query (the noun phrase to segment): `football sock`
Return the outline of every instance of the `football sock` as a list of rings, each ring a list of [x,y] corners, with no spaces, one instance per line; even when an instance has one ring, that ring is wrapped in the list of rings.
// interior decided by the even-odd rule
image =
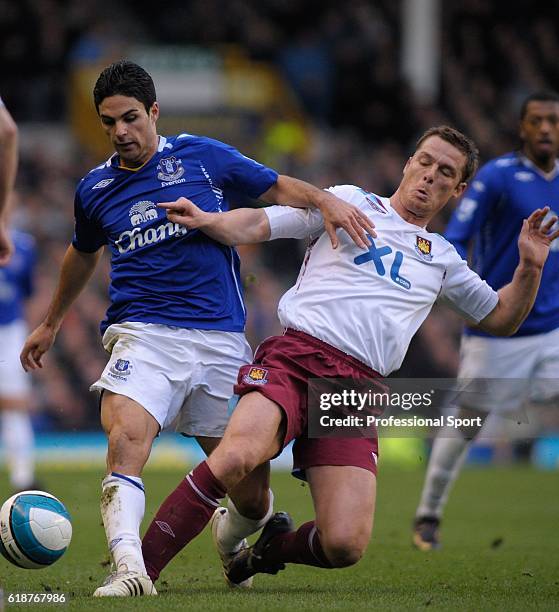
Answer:
[[[226,491],[222,484],[214,476],[205,460],[191,472],[164,501],[148,528],[144,536],[142,546],[147,572],[153,581],[157,580],[161,571],[178,552],[189,542],[201,532],[210,519],[214,511],[221,504],[217,501],[225,496]]]
[[[470,441],[465,439],[456,429],[443,428],[436,437],[431,452],[425,481],[420,502],[416,512],[416,517],[434,517],[440,519],[452,485],[456,479],[465,459]]]
[[[117,571],[136,571],[146,575],[142,554],[139,532],[145,509],[145,495],[143,483],[141,478],[112,472],[102,481],[101,511],[109,548]]]
[[[217,537],[222,551],[230,553],[237,552],[243,539],[259,531],[266,524],[273,514],[273,504],[274,498],[272,490],[269,490],[269,506],[265,515],[260,519],[252,519],[245,517],[240,513],[231,499],[228,502],[228,512],[222,520],[218,523]]]
[[[19,410],[5,410],[0,413],[1,417],[2,441],[5,455],[9,467],[10,481],[13,488],[21,490],[30,487],[34,480],[34,435],[30,415],[26,412]]]
[[[326,556],[322,548],[319,535],[313,520],[300,526],[297,531],[281,534],[272,539],[265,551],[263,555],[263,560],[272,564],[279,563],[293,563],[325,568],[332,568],[333,566]]]

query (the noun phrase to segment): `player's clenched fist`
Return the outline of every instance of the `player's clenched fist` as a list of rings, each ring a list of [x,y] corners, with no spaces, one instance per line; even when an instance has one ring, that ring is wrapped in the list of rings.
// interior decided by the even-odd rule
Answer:
[[[56,335],[56,330],[42,322],[28,337],[20,354],[20,361],[25,371],[34,370],[38,368],[42,368],[42,357],[50,348],[54,342]]]

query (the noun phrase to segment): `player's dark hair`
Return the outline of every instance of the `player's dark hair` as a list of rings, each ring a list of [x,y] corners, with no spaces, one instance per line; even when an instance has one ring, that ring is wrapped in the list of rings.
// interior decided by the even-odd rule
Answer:
[[[105,98],[116,95],[120,95],[134,98],[141,102],[148,113],[156,99],[156,93],[154,84],[150,75],[140,66],[130,61],[122,60],[112,64],[104,69],[99,76],[93,90],[93,94],[94,102],[97,112],[99,112],[99,106]]]
[[[559,103],[559,96],[557,93],[550,91],[540,91],[531,94],[523,100],[520,111],[520,120],[524,119],[526,115],[528,106],[530,102],[552,102]]]
[[[475,172],[479,162],[479,152],[474,142],[468,137],[459,131],[449,126],[444,125],[431,128],[424,132],[417,142],[416,146],[416,150],[420,147],[425,140],[433,136],[437,136],[449,143],[465,155],[466,159],[461,178],[461,182],[468,182]]]

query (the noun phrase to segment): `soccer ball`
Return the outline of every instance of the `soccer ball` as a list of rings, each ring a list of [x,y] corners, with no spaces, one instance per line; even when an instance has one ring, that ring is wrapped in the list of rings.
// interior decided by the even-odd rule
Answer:
[[[51,565],[63,555],[69,545],[72,534],[72,527],[70,517],[64,505],[55,497],[47,492],[32,490],[18,493],[5,501],[0,510],[0,553],[9,561],[20,568],[31,569],[40,569]]]

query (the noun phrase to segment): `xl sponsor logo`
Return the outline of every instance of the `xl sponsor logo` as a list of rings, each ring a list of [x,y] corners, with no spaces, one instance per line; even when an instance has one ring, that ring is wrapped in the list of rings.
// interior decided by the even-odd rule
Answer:
[[[393,254],[392,248],[388,246],[377,247],[372,237],[368,234],[367,236],[371,244],[368,252],[354,258],[354,264],[361,265],[372,261],[379,276],[386,276],[386,269],[383,262],[383,258]],[[407,290],[411,289],[411,282],[399,274],[403,262],[404,256],[401,251],[395,251],[390,269],[390,277],[392,281]]]

